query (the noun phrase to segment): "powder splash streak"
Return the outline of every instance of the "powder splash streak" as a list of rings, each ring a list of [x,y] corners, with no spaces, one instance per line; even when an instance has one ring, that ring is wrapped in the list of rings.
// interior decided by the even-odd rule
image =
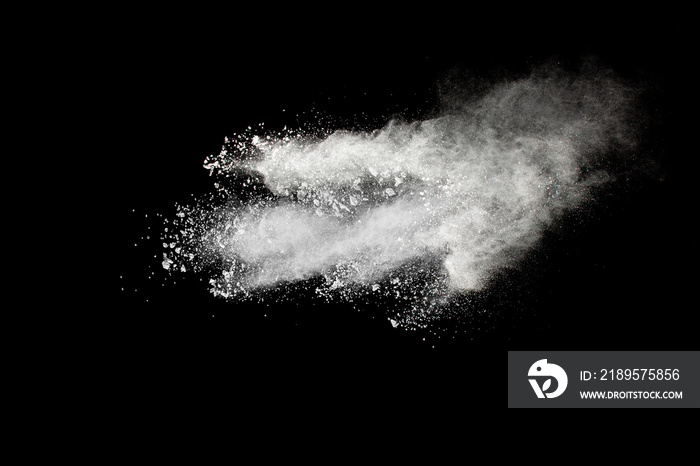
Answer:
[[[332,131],[320,137],[303,134],[243,134],[227,140],[220,154],[207,158],[204,165],[215,176],[223,202],[205,202],[195,207],[181,207],[164,245],[163,267],[172,271],[207,270],[213,273],[209,288],[214,295],[231,299],[250,299],[291,283],[314,283],[315,292],[330,299],[346,299],[379,293],[405,302],[406,311],[391,322],[396,326],[415,314],[429,315],[455,296],[484,288],[494,272],[522,256],[537,242],[547,225],[565,209],[574,209],[591,194],[591,189],[615,179],[616,171],[632,153],[636,143],[632,123],[633,92],[610,73],[599,70],[574,75],[539,70],[527,78],[498,84],[479,97],[450,102],[450,110],[426,121],[406,122],[395,120],[374,131]]]

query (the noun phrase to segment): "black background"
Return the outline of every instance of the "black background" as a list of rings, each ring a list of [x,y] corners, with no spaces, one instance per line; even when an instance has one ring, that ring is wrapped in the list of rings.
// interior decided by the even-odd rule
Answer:
[[[364,399],[403,406],[427,406],[437,401],[468,403],[462,395],[487,382],[478,373],[505,371],[505,350],[654,350],[691,349],[696,345],[691,324],[697,241],[692,231],[693,193],[687,179],[695,163],[682,141],[687,127],[687,31],[667,20],[580,22],[555,21],[515,26],[444,27],[426,19],[396,28],[361,21],[336,27],[334,21],[311,18],[276,18],[240,13],[240,18],[223,15],[202,21],[149,15],[143,20],[132,19],[108,30],[89,62],[84,82],[94,97],[87,105],[99,140],[90,142],[107,162],[100,175],[89,174],[91,182],[109,188],[98,200],[109,230],[108,259],[100,271],[107,293],[96,298],[99,317],[87,318],[93,338],[108,350],[105,364],[117,370],[113,382],[135,397],[156,400],[175,394],[181,399],[275,400],[284,405]],[[224,138],[264,121],[267,128],[295,127],[311,108],[348,121],[363,111],[381,121],[398,112],[424,117],[437,109],[438,83],[458,68],[477,75],[514,75],[552,58],[569,67],[590,54],[625,77],[646,80],[653,94],[646,105],[653,118],[654,143],[648,148],[665,169],[663,175],[621,186],[590,211],[564,218],[551,230],[523,267],[485,296],[477,313],[439,324],[430,331],[411,332],[392,328],[381,308],[357,311],[341,303],[327,305],[303,299],[293,307],[288,304],[236,305],[212,297],[198,275],[165,280],[161,266],[160,215],[173,216],[175,206],[214,189],[201,161],[220,150]]]

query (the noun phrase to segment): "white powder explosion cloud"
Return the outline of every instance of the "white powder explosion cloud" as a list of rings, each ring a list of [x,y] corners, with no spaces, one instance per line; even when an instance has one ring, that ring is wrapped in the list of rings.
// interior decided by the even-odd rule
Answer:
[[[610,73],[599,70],[575,75],[539,71],[527,78],[498,84],[482,95],[455,104],[435,118],[414,122],[391,121],[380,130],[361,132],[338,130],[321,138],[302,135],[241,135],[228,141],[219,155],[207,158],[205,165],[220,181],[238,184],[239,193],[229,194],[228,203],[181,208],[170,232],[178,232],[165,243],[164,268],[173,270],[206,269],[213,273],[210,290],[220,297],[242,299],[287,284],[313,280],[317,294],[346,298],[362,294],[385,293],[407,300],[414,311],[442,298],[483,288],[494,271],[515,260],[535,244],[548,224],[564,210],[576,208],[596,187],[613,179],[618,158],[631,155],[636,141],[630,120],[635,94]]]

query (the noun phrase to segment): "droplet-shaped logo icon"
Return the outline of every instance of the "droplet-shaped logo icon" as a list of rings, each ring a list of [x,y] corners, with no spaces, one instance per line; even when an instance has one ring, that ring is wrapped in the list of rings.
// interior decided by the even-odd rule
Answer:
[[[561,395],[566,389],[568,382],[568,378],[565,371],[559,366],[555,364],[548,363],[546,358],[533,363],[528,372],[529,381],[538,398],[555,398]],[[556,380],[556,387],[553,391],[548,392],[552,385],[552,380]],[[540,387],[540,381],[542,381],[542,385]]]

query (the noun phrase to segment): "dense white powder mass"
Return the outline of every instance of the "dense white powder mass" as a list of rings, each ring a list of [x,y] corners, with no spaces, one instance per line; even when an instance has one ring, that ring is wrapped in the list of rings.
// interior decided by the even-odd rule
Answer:
[[[338,130],[320,138],[301,135],[245,135],[226,145],[219,155],[207,158],[204,166],[220,177],[250,177],[242,186],[250,190],[262,188],[250,180],[260,179],[271,195],[216,208],[204,205],[181,209],[178,220],[183,253],[175,255],[169,247],[162,265],[167,269],[210,267],[215,275],[210,282],[212,293],[225,297],[246,297],[255,292],[317,277],[325,279],[318,293],[346,297],[356,293],[395,293],[397,298],[408,295],[414,309],[430,295],[442,297],[483,288],[492,272],[523,254],[537,242],[543,230],[564,209],[574,208],[589,195],[591,188],[609,180],[610,154],[628,154],[635,143],[628,119],[632,103],[631,92],[610,74],[599,70],[575,76],[539,71],[528,78],[499,84],[479,98],[454,105],[437,118],[414,122],[391,121],[379,130],[360,132]]]

